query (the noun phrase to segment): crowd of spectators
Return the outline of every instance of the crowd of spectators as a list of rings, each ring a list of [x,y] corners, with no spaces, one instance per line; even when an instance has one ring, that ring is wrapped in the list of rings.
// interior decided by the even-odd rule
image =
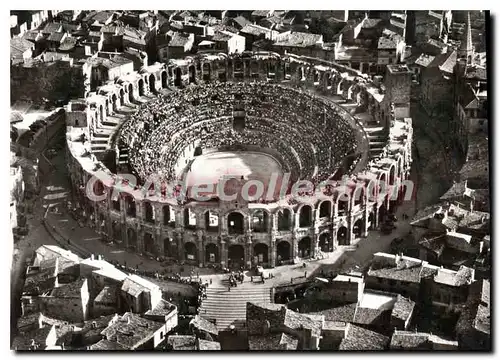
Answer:
[[[188,154],[188,159],[182,157],[185,149],[190,145],[192,150],[199,144],[203,149],[226,148],[239,145],[252,145],[264,148],[269,148],[279,152],[286,164],[286,171],[295,172],[298,177],[316,182],[324,180],[333,174],[345,156],[353,153],[356,143],[354,130],[347,119],[348,113],[324,99],[302,90],[279,84],[260,82],[245,83],[225,82],[217,82],[208,84],[192,86],[159,97],[143,106],[123,125],[120,136],[121,144],[129,147],[129,164],[141,179],[147,179],[152,173],[167,181],[176,180],[176,167],[179,161],[187,162],[192,154]],[[244,109],[245,125],[241,130],[233,128],[233,112],[236,104]]]

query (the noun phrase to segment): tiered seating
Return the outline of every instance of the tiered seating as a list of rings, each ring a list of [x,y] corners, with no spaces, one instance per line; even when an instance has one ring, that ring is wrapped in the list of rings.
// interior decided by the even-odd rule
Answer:
[[[174,170],[180,154],[186,147],[198,142],[204,147],[221,147],[240,144],[274,148],[280,152],[290,168],[298,172],[298,176],[319,182],[327,178],[333,173],[341,160],[355,149],[355,141],[354,130],[346,119],[347,114],[327,100],[300,90],[277,84],[257,83],[214,83],[206,85],[189,87],[183,90],[170,93],[142,106],[134,116],[122,127],[121,138],[124,143],[129,145],[129,160],[132,167],[138,174],[141,179],[146,179],[152,173],[160,175],[167,180],[173,180],[176,174]],[[247,117],[246,126],[243,132],[232,131],[232,113],[235,95],[242,99]]]
[[[201,307],[199,309],[199,315],[209,320],[215,320],[218,329],[221,330],[227,329],[231,324],[238,328],[242,328],[246,320],[246,304],[249,299],[254,303],[267,304],[272,303],[271,294],[271,288],[264,285],[244,284],[248,286],[243,286],[232,287],[230,292],[227,287],[207,287],[207,298],[203,300]]]

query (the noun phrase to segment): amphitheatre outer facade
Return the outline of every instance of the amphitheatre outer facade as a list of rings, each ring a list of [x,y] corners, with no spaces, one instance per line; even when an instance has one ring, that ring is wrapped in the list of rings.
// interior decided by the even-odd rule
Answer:
[[[257,264],[272,267],[301,258],[321,257],[341,246],[353,246],[362,237],[366,237],[369,229],[378,227],[383,217],[411,191],[407,185],[412,159],[412,125],[409,113],[411,73],[405,65],[389,65],[384,84],[381,77],[371,77],[356,70],[334,63],[307,57],[262,52],[228,56],[224,54],[202,55],[149,66],[137,72],[119,77],[81,99],[70,102],[66,110],[68,166],[75,204],[83,209],[84,217],[103,237],[133,251],[160,258],[173,258],[200,266],[219,265],[236,265],[248,268]],[[293,198],[289,195],[274,201],[246,201],[240,198],[234,201],[181,201],[164,197],[157,191],[145,191],[140,187],[116,190],[119,179],[115,172],[128,161],[132,151],[120,143],[122,128],[127,124],[118,124],[110,137],[97,149],[94,140],[102,124],[124,105],[143,102],[166,89],[174,90],[169,96],[194,83],[200,86],[221,82],[260,82],[285,89],[291,88],[314,97],[327,114],[334,110],[338,119],[350,125],[356,139],[354,158],[326,192],[321,189],[305,197]],[[280,163],[298,179],[319,181],[318,170],[324,164],[318,155],[312,157],[312,164],[300,158],[300,153],[294,152],[292,159],[281,154]],[[194,160],[198,147],[203,151],[204,142],[191,138],[187,143],[179,145],[183,154]],[[397,189],[387,196],[369,196],[367,189],[380,189],[381,183],[393,186]],[[90,200],[86,195],[89,182],[96,194],[105,198],[100,201]],[[240,111],[235,100],[233,113]],[[110,171],[110,157],[116,168]]]

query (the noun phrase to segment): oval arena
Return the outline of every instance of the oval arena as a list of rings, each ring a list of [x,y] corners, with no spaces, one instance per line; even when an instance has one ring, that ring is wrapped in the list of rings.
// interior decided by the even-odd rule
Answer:
[[[403,65],[392,66],[385,80],[370,77],[350,68],[321,60],[291,55],[280,56],[273,53],[244,53],[240,55],[202,55],[150,66],[103,85],[84,99],[72,101],[67,108],[68,165],[74,196],[86,217],[103,236],[125,248],[156,257],[173,258],[200,266],[214,264],[231,267],[276,266],[300,258],[319,258],[341,246],[351,246],[379,224],[380,219],[394,208],[405,194],[403,181],[408,180],[411,162],[412,125],[395,102],[401,84],[406,82],[408,69]],[[215,184],[231,176],[233,190],[243,188],[248,181],[261,181],[267,188],[274,173],[280,181],[271,198],[246,199],[240,196],[231,201],[222,201],[214,192],[206,202],[193,199],[190,191],[195,184]],[[167,184],[183,183],[186,191],[182,199],[166,196],[165,190],[150,187],[151,176]],[[370,197],[366,189],[383,183],[396,187],[396,196]],[[290,184],[306,179],[316,187],[305,196],[297,197],[290,193]],[[132,174],[138,183],[124,186],[118,174]],[[92,191],[105,200],[93,201],[87,197],[87,185],[92,178]],[[317,185],[328,180],[330,184],[326,190]],[[290,174],[287,182],[281,181],[285,174]]]

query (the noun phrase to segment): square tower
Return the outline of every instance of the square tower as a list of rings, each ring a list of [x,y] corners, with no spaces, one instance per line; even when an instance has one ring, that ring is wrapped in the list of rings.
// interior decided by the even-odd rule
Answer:
[[[385,83],[389,100],[394,106],[395,118],[401,118],[410,117],[411,84],[412,74],[407,65],[401,64],[394,64],[392,65],[387,65],[387,69]]]

